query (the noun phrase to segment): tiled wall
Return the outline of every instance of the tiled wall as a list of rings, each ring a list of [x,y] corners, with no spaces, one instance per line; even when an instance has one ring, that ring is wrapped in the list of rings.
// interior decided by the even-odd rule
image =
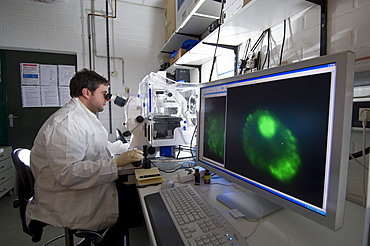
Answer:
[[[93,1],[96,13],[106,12],[105,0],[60,0],[55,4],[47,4],[35,2],[28,0],[0,0],[0,48],[13,49],[42,50],[56,52],[72,52],[77,54],[78,69],[85,67],[89,68],[89,42],[87,22],[87,16],[92,10],[91,2]],[[117,9],[116,18],[109,18],[110,50],[110,57],[118,57],[110,62],[110,71],[118,71],[118,77],[111,77],[111,85],[112,93],[119,93],[125,96],[136,96],[139,82],[148,74],[153,71],[158,71],[159,67],[157,56],[164,43],[164,9],[121,1],[117,1]],[[104,17],[95,17],[96,51],[97,57],[94,70],[108,78],[107,58],[101,58],[107,55],[106,22]],[[112,104],[112,111],[113,129],[122,128],[123,116],[123,110]],[[104,125],[109,129],[109,115],[107,107],[99,116]],[[130,94],[125,94],[125,87],[130,88]],[[115,139],[114,135],[110,135],[111,140]]]

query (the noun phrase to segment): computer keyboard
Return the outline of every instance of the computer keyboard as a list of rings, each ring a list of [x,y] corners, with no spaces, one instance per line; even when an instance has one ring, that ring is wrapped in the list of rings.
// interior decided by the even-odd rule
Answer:
[[[191,185],[187,184],[182,186],[161,190],[160,194],[179,233],[185,245],[193,246],[204,245],[202,246],[215,245],[227,246],[236,245],[248,245],[242,235],[231,225],[213,208],[205,201]]]

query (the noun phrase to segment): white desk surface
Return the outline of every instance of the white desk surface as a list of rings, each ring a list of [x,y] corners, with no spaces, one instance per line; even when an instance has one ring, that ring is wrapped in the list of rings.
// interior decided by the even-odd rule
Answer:
[[[335,246],[363,246],[363,239],[365,212],[365,208],[347,201],[346,205],[344,226],[339,231],[333,231],[326,228],[301,216],[290,210],[285,208],[263,219],[255,232],[247,241],[250,246],[262,246],[266,245],[283,246]],[[226,206],[216,200],[216,196],[225,192],[235,191],[242,187],[233,185],[222,178],[212,179],[210,185],[202,184],[194,187],[207,202],[221,213],[242,235],[246,237],[250,235],[258,224],[257,222],[250,222],[243,218],[236,219],[230,215]],[[144,197],[146,195],[158,192],[160,189],[160,185],[156,186],[150,186],[138,189],[143,209],[146,225],[150,240],[153,246],[156,245],[155,238],[147,211],[145,206]],[[161,173],[166,180],[178,181],[177,176],[177,172],[186,172],[182,169],[174,173]],[[182,184],[175,183],[175,187]]]

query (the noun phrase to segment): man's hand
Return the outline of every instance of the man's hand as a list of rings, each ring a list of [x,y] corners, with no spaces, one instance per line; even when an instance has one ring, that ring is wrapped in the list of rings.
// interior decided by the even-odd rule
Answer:
[[[129,163],[139,161],[143,159],[143,151],[136,149],[134,150],[130,150],[126,152],[122,153],[122,154],[115,158],[117,167],[120,167],[129,164]]]

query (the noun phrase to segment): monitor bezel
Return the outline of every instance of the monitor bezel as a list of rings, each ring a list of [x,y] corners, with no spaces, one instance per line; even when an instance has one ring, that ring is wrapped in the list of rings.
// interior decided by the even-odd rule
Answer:
[[[196,160],[197,164],[219,175],[232,182],[234,182],[261,196],[293,211],[332,230],[337,230],[343,226],[347,179],[350,135],[351,129],[351,120],[353,96],[354,67],[355,55],[350,50],[332,55],[323,56],[286,65],[272,68],[243,75],[236,76],[211,82],[205,83],[200,85],[200,94],[202,93],[202,89],[241,80],[246,80],[278,73],[284,73],[289,71],[303,69],[309,67],[332,63],[336,63],[336,75],[334,104],[332,132],[331,145],[330,166],[327,199],[327,204],[326,215],[306,208],[253,185],[240,179],[233,173],[214,163],[207,162],[199,159],[200,143],[201,138],[197,138],[197,156]],[[202,117],[198,117],[197,136],[201,136],[200,122]],[[200,105],[202,102],[202,98],[200,98]],[[199,108],[202,109],[202,104]]]

